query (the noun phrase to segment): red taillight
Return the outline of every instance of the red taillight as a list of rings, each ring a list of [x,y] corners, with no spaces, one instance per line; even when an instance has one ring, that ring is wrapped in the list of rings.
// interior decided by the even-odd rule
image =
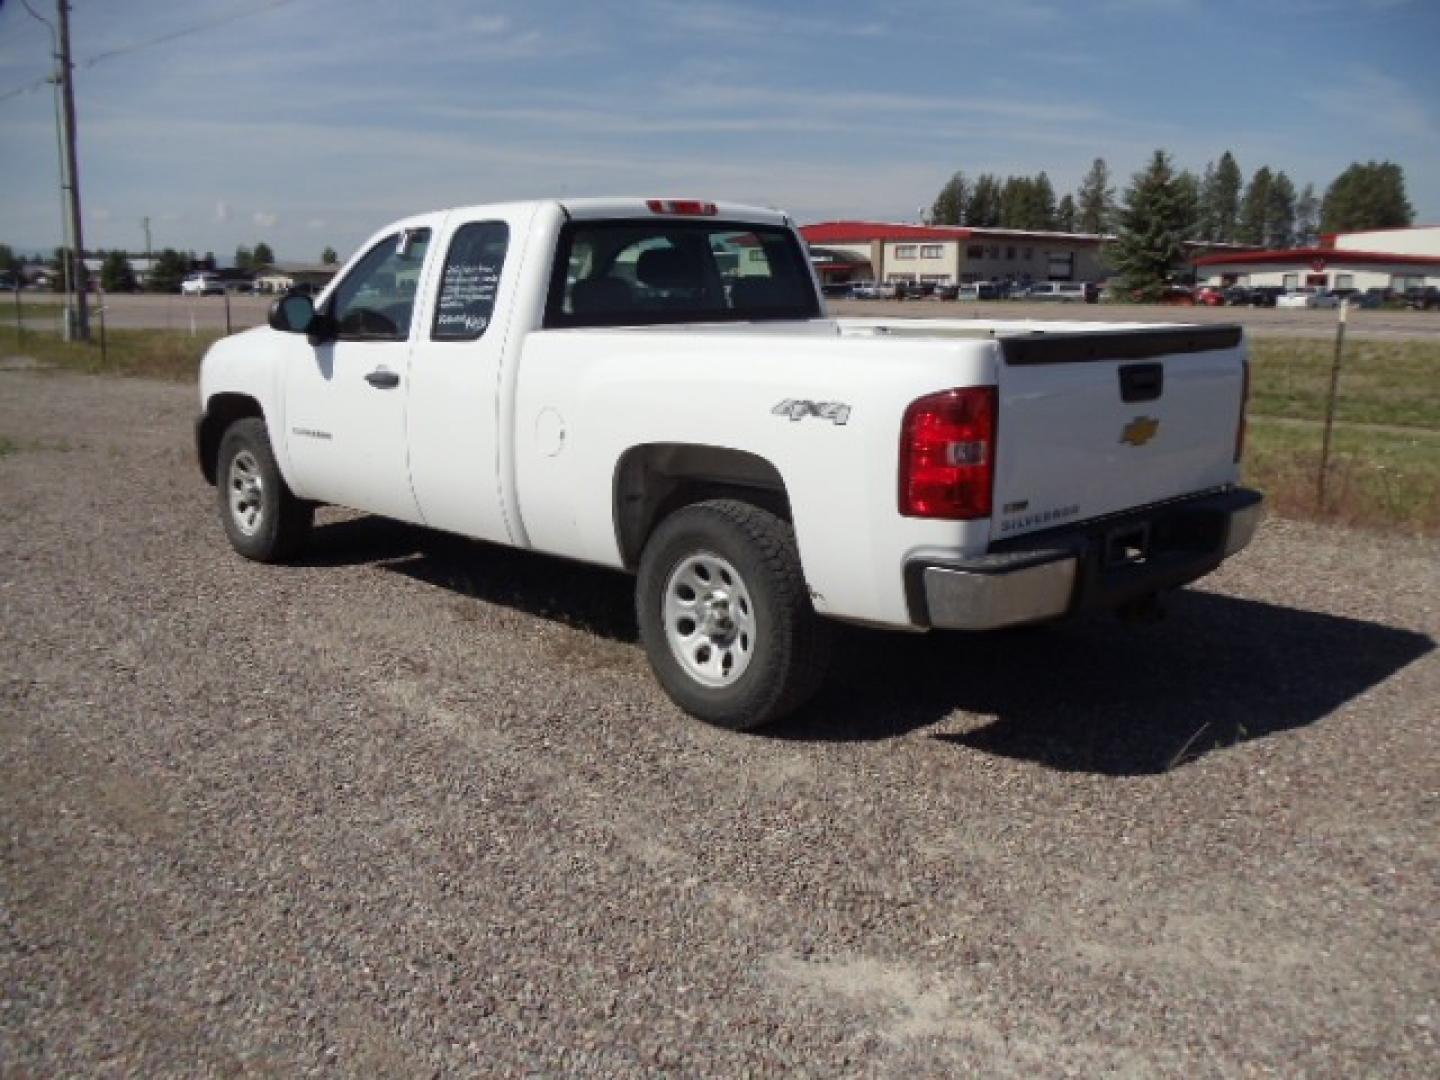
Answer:
[[[661,214],[697,216],[714,216],[718,213],[716,203],[696,200],[673,200],[651,199],[645,204],[653,213]]]
[[[991,515],[994,468],[997,400],[995,387],[974,387],[946,391],[921,398],[910,405],[904,416],[900,453],[899,504],[901,515],[956,520],[982,519]]]
[[[1246,436],[1248,401],[1250,393],[1250,368],[1248,360],[1242,360],[1242,389],[1234,453],[1234,462],[1239,463],[1242,458]]]

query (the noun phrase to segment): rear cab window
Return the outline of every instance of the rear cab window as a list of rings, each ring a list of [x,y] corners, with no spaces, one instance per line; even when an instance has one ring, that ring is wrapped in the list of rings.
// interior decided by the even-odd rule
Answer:
[[[574,221],[562,230],[545,316],[546,328],[814,318],[821,313],[806,254],[790,229],[746,223],[625,219]]]

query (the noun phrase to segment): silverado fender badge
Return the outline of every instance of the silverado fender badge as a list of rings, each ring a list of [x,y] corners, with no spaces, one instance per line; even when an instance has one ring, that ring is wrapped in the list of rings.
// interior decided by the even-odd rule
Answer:
[[[839,427],[847,423],[851,413],[851,407],[847,404],[839,402],[819,402],[797,399],[785,399],[772,408],[772,415],[783,416],[796,423],[808,416],[814,416],[820,419],[830,420]]]
[[[1123,428],[1119,441],[1137,447],[1142,446],[1151,440],[1157,434],[1160,424],[1159,419],[1141,416],[1134,419]]]

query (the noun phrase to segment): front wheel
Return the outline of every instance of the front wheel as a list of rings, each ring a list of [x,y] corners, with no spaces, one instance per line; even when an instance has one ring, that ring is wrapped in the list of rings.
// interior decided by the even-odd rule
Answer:
[[[286,561],[299,553],[313,522],[313,505],[296,498],[285,482],[274,459],[264,420],[255,417],[235,421],[225,432],[220,443],[216,473],[219,510],[227,536],[236,551],[247,558],[269,563]]]
[[[804,704],[823,683],[829,656],[830,627],[813,612],[790,524],[765,510],[735,500],[713,500],[684,508],[661,522],[642,554],[637,585],[637,619],[647,655],[663,688],[682,709],[708,723],[736,730],[751,729],[780,718]]]

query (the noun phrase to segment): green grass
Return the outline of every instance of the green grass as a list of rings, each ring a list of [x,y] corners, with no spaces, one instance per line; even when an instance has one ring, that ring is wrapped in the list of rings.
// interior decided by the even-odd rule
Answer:
[[[18,451],[19,447],[15,441],[6,436],[0,435],[0,459]]]
[[[40,362],[87,373],[141,376],[186,381],[197,377],[200,360],[208,347],[224,334],[216,331],[201,332],[194,336],[184,331],[152,330],[110,330],[107,334],[105,351],[100,348],[98,333],[90,343],[64,342],[55,332],[41,332],[27,327],[22,336],[13,325],[0,333],[0,350],[32,357]]]
[[[25,326],[46,329],[53,329],[55,324],[63,315],[64,303],[45,301],[38,302],[26,301],[22,305],[22,318]],[[13,299],[0,292],[0,322],[15,324],[16,310]]]
[[[1393,341],[1359,340],[1347,342],[1343,353],[1336,417],[1338,421],[1440,429],[1440,341],[1422,340]],[[1332,339],[1263,339],[1252,341],[1252,392],[1250,408],[1252,415],[1298,419],[1323,420],[1334,351]]]
[[[1440,430],[1392,431],[1337,425],[1332,442],[1325,508],[1318,507],[1317,484],[1324,429],[1318,424],[1294,424],[1251,416],[1245,464],[1246,482],[1264,491],[1273,511],[1284,516],[1336,521],[1368,528],[1389,528],[1413,533],[1440,534]]]

